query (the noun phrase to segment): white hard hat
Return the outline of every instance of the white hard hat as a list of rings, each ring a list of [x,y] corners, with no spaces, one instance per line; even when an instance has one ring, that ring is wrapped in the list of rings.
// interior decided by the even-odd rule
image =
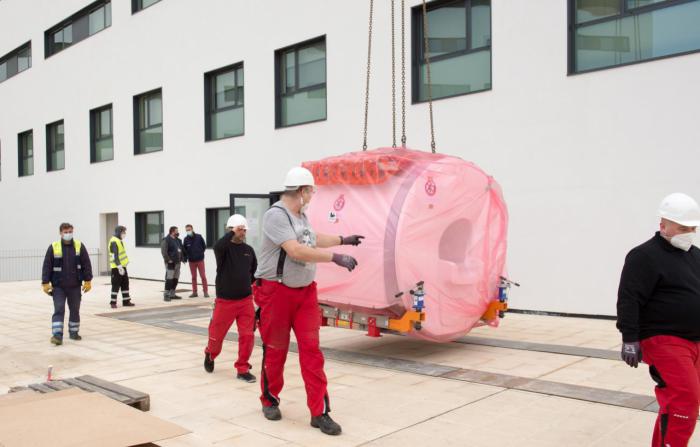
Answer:
[[[235,214],[230,217],[227,222],[226,227],[229,228],[236,228],[242,226],[247,230],[248,230],[248,223],[245,217],[239,214]]]
[[[289,190],[293,190],[305,186],[315,186],[315,183],[313,175],[308,169],[301,167],[293,167],[287,174],[285,179],[284,184],[285,189]]]
[[[691,227],[700,226],[700,208],[695,200],[686,194],[680,193],[673,193],[663,199],[659,207],[659,215],[660,217],[677,223],[681,225]]]

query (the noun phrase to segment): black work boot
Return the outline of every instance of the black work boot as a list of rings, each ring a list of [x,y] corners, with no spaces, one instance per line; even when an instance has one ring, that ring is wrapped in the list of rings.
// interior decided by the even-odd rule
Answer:
[[[50,342],[55,345],[57,346],[62,345],[62,337],[57,335],[55,335],[51,337]]]
[[[130,299],[128,300],[123,301],[122,306],[125,307],[134,307],[135,305],[136,304],[132,303]]]
[[[266,419],[273,421],[276,421],[281,420],[282,416],[281,412],[278,406],[263,406],[262,410],[264,415]]]
[[[117,303],[115,302],[110,302],[110,306],[112,309],[116,309],[117,307]]]
[[[215,364],[214,360],[212,360],[209,353],[205,353],[204,365],[204,369],[209,373],[212,373],[214,370]]]
[[[82,340],[82,337],[77,333],[79,332],[71,332],[69,333],[69,337],[71,340],[75,340],[78,341]]]
[[[255,383],[256,381],[256,377],[249,372],[245,372],[247,373],[238,373],[237,375],[237,379],[244,381],[248,383]]]
[[[334,421],[332,419],[328,413],[325,413],[319,416],[313,417],[311,419],[310,425],[315,428],[319,428],[324,434],[335,436],[341,434],[342,430],[341,426]]]

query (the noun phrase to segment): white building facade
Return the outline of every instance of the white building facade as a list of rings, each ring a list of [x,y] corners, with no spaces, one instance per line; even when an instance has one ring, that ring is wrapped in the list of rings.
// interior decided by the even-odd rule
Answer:
[[[231,194],[252,195],[235,201],[256,224],[267,202],[253,196],[279,190],[286,170],[302,162],[361,149],[369,2],[328,0],[270,1],[104,0],[0,0],[0,249],[45,248],[57,237],[59,223],[69,221],[87,247],[104,249],[117,222],[129,228],[126,243],[132,277],[162,279],[164,268],[157,241],[174,224],[183,236],[186,223],[212,240],[228,214]],[[700,200],[700,127],[698,123],[700,81],[700,0],[670,0],[469,0],[429,2],[429,44],[435,94],[442,97],[434,101],[437,150],[474,161],[502,185],[510,213],[508,274],[523,285],[512,293],[511,306],[517,309],[614,316],[618,278],[627,251],[652,236],[658,227],[657,205],[665,194],[681,190]],[[369,148],[391,146],[391,68],[390,1],[375,1],[369,139]],[[407,147],[430,150],[428,109],[418,72],[423,53],[417,0],[406,1]],[[214,255],[209,249],[206,264],[210,284],[215,278]],[[397,0],[397,63],[399,59],[399,1]],[[180,281],[190,281],[186,267]]]

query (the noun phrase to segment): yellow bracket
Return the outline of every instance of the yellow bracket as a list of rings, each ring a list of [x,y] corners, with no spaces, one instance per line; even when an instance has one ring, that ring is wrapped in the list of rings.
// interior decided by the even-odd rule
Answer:
[[[348,329],[352,329],[352,326],[350,322],[349,321],[341,320],[337,320],[336,323],[335,327]]]
[[[399,319],[389,319],[388,329],[399,332],[404,333],[409,332],[414,329],[415,324],[420,322],[425,321],[425,312],[419,312],[412,310],[407,312]]]
[[[508,306],[507,302],[501,302],[497,300],[493,300],[489,305],[486,311],[482,316],[481,319],[487,322],[493,321],[497,319],[500,311],[504,311],[504,312],[508,310]]]

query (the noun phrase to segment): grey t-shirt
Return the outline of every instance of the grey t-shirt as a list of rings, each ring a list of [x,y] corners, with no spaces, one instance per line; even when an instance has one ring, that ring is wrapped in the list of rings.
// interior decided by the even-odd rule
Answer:
[[[260,254],[258,258],[258,267],[254,277],[269,280],[278,280],[277,269],[281,244],[290,240],[297,240],[300,244],[312,247],[316,247],[316,236],[306,215],[302,213],[300,218],[296,216],[286,208],[282,201],[278,201],[263,215],[263,235]],[[284,265],[282,283],[289,287],[303,287],[312,283],[315,277],[316,267],[315,263],[306,263],[295,260],[287,255]]]

